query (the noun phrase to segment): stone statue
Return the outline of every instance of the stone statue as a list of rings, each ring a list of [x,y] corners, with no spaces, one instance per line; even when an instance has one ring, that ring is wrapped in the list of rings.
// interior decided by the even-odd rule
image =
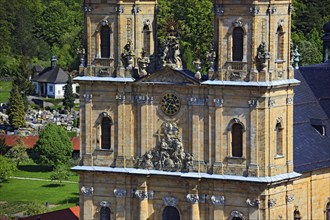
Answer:
[[[300,56],[301,56],[299,52],[298,46],[296,46],[294,54],[294,61],[295,69],[299,69]]]
[[[154,149],[145,153],[142,158],[142,163],[141,161],[140,167],[147,169],[155,169],[162,170],[179,171],[177,170],[186,171],[191,170],[193,166],[192,159],[193,161],[193,155],[188,153],[184,152],[184,148],[180,137],[178,137],[178,128],[175,122],[165,122],[162,126],[164,138],[161,139]]]
[[[139,71],[139,76],[142,77],[147,75],[148,74],[146,70],[150,62],[150,61],[149,57],[146,56],[147,52],[146,52],[143,47],[141,54],[142,57],[137,60],[138,61]]]
[[[133,43],[129,40],[125,46],[124,47],[124,51],[121,55],[121,59],[123,64],[125,68],[126,69],[130,70],[134,68],[133,67],[134,59],[133,60],[134,55],[132,51],[133,47]]]
[[[171,26],[170,29],[167,39],[164,46],[163,54],[161,57],[161,61],[162,59],[163,66],[170,65],[180,69],[182,68],[182,61],[180,55],[180,48],[179,39],[176,35],[176,31],[175,31],[173,26]]]
[[[266,49],[266,43],[264,42],[262,42],[259,46],[257,50],[256,63],[257,69],[259,72],[263,70],[263,71],[265,70],[267,66],[267,62],[270,58],[270,54]]]

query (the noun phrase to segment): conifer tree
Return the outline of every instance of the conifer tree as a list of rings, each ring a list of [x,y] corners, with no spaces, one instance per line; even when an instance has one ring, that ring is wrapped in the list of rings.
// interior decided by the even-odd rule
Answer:
[[[22,127],[24,127],[26,122],[25,117],[25,110],[24,101],[16,85],[14,85],[10,93],[9,106],[9,110],[8,114],[9,118],[9,121],[12,127],[13,127],[16,129]]]
[[[73,107],[74,107],[74,103],[75,99],[73,93],[72,83],[72,79],[70,75],[69,76],[66,86],[65,84],[65,86],[64,91],[65,89],[64,93],[64,97],[63,104],[65,106],[66,110],[67,108],[70,112]]]

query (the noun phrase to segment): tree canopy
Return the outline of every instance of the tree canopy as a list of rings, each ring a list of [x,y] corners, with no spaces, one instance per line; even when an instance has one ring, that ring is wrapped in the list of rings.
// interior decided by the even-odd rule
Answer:
[[[70,141],[66,131],[60,126],[58,126],[50,122],[41,132],[39,136],[39,139],[34,147],[34,151],[36,155],[35,159],[36,163],[46,165],[51,165],[54,169],[59,165],[65,164],[71,159],[72,151],[72,144]]]
[[[9,159],[1,155],[0,156],[0,182],[5,181],[9,178],[16,169],[15,164]]]
[[[10,93],[9,104],[8,112],[9,122],[12,127],[16,129],[18,128],[25,127],[26,122],[25,117],[25,110],[24,101],[20,92],[19,91],[18,87],[15,85],[14,85]]]
[[[63,104],[67,110],[68,108],[69,112],[74,106],[75,97],[74,97],[72,85],[73,84],[71,76],[69,74],[68,80],[64,88],[64,97]]]

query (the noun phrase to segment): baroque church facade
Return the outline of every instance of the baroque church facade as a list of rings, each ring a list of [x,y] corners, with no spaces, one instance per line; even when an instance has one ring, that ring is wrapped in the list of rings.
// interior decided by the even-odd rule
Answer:
[[[162,54],[158,55],[156,20],[157,0],[85,0],[85,54],[75,81],[80,84],[81,134],[81,164],[72,169],[80,175],[80,218],[88,220],[95,219],[247,219],[301,219],[304,215],[300,208],[307,206],[305,201],[295,199],[301,191],[294,188],[296,184],[304,188],[305,182],[295,184],[302,175],[294,171],[293,160],[293,107],[294,89],[300,82],[294,78],[294,55],[290,41],[292,0],[214,0],[214,46],[207,56],[210,62],[207,74],[201,74],[200,60],[194,60],[195,72],[183,69],[177,30],[173,26],[169,27],[167,39]],[[320,197],[326,202],[328,175]],[[325,208],[311,213],[317,217],[325,215]]]

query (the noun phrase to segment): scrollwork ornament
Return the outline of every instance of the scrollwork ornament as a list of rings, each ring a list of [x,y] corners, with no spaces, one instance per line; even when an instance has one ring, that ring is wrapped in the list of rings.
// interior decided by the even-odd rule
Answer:
[[[213,7],[213,11],[216,15],[220,16],[224,15],[224,11],[225,13],[223,5],[216,5]]]
[[[247,204],[252,207],[259,207],[260,201],[257,199],[252,200],[248,198],[246,201]]]
[[[211,195],[211,201],[213,205],[224,205],[225,199],[225,197],[220,195],[221,196],[217,196],[213,195],[212,197]]]
[[[256,108],[258,105],[258,100],[252,99],[248,101],[249,106],[252,108]]]
[[[286,198],[287,203],[292,203],[294,200],[294,195],[287,195]]]
[[[268,202],[268,207],[271,208],[275,207],[277,202],[277,200],[275,199],[269,199]]]
[[[258,14],[259,14],[260,8],[258,6],[252,5],[254,6],[250,7],[250,13],[254,16]]]
[[[117,6],[116,8],[115,6],[115,11],[119,14],[123,14],[124,12],[124,7],[122,6]]]
[[[169,206],[176,207],[178,202],[178,199],[176,197],[166,196],[164,198],[163,196],[163,201],[165,206]]]
[[[94,188],[92,187],[87,187],[83,186],[82,188],[81,186],[81,192],[86,196],[92,196],[94,191]]]
[[[126,197],[127,192],[126,189],[114,189],[114,193],[117,198],[119,197],[120,198]]]
[[[219,98],[216,98],[212,101],[215,103],[215,107],[219,108],[222,107],[223,107],[224,100]]]
[[[244,217],[243,213],[240,212],[236,210],[235,210],[231,212],[231,217],[235,218],[239,218],[244,219]]]
[[[287,105],[292,105],[293,103],[293,97],[288,97],[287,100]]]
[[[101,207],[110,207],[110,202],[106,201],[101,201],[100,204]]]
[[[199,195],[195,194],[187,194],[187,196],[186,197],[188,202],[193,203],[198,203],[199,201]]]

